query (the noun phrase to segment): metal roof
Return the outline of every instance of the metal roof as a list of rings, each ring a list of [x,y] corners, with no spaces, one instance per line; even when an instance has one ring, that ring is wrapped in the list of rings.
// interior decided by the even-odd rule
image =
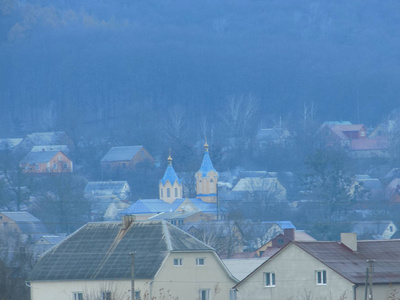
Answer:
[[[202,174],[202,176],[207,176],[207,174],[211,171],[213,171],[217,173],[218,175],[218,173],[214,168],[208,151],[207,150],[204,154],[201,166],[198,172],[201,172]]]
[[[33,147],[31,151],[32,152],[49,151],[57,151],[68,152],[68,150],[69,150],[67,145],[38,145]]]
[[[41,163],[46,163],[48,162],[56,156],[61,151],[42,151],[38,152],[30,152],[19,162],[22,163],[32,164]]]
[[[367,264],[367,260],[375,260],[373,277],[374,283],[400,283],[400,257],[399,253],[400,245],[400,240],[383,240],[378,241],[357,241],[357,252],[354,252],[339,242],[293,242],[298,246],[350,281],[357,284],[365,284],[365,272]]]
[[[124,161],[129,161],[143,148],[142,144],[137,146],[128,146],[112,147],[102,159],[101,161],[103,162]]]
[[[129,191],[129,185],[127,181],[97,181],[93,182],[88,182],[85,188],[84,193],[87,195],[118,195],[123,192],[126,186],[127,186]]]
[[[44,254],[31,273],[29,280],[33,281],[42,280],[83,280],[106,279],[131,279],[131,258],[129,253],[135,252],[135,279],[153,279],[169,252],[174,251],[187,252],[200,251],[213,251],[213,249],[176,227],[164,221],[134,222],[125,231],[120,222],[89,223],[84,226],[68,237],[62,242]]]
[[[180,186],[181,185],[181,181],[178,177],[172,165],[168,165],[168,166],[165,172],[163,177],[160,181],[164,186],[167,181],[167,180],[173,185],[176,180]]]
[[[21,211],[17,212],[0,212],[0,214],[4,215],[15,222],[17,225],[22,234],[27,234],[31,235],[35,238],[38,238],[44,234],[47,234],[48,232],[43,222],[38,219],[29,213],[25,211]]]

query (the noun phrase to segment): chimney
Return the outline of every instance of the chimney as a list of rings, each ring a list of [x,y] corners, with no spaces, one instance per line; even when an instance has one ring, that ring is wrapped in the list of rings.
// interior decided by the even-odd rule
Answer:
[[[341,243],[350,249],[354,252],[357,252],[357,234],[355,233],[341,233]]]
[[[135,216],[131,215],[124,215],[122,218],[122,226],[123,224],[122,228],[124,229],[127,229],[135,220]]]
[[[284,235],[290,239],[292,241],[296,240],[295,239],[295,229],[293,228],[285,228],[284,231]]]

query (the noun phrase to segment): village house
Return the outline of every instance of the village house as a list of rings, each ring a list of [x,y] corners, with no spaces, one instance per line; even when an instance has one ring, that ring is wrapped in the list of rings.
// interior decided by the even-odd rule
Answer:
[[[109,173],[115,171],[120,171],[133,170],[138,163],[147,162],[154,164],[154,159],[141,144],[137,146],[126,146],[112,147],[105,155],[101,160],[101,167],[104,174]]]
[[[131,216],[126,216],[122,222],[89,223],[78,230],[43,255],[33,270],[30,276],[31,300],[57,300],[106,299],[130,299],[132,282],[134,279],[134,287],[135,299],[177,299],[228,300],[232,292],[231,288],[237,283],[237,279],[231,275],[213,249],[176,227],[164,221],[135,222]],[[132,277],[132,267],[135,273]]]
[[[14,212],[4,211],[0,213],[0,234],[8,234],[17,233],[23,241],[34,242],[38,240],[43,235],[48,234],[48,230],[41,220],[40,220],[31,214],[25,211]]]
[[[385,195],[386,199],[393,203],[395,203],[400,202],[400,178],[395,178],[386,186],[385,191]]]
[[[52,150],[46,151],[44,147],[41,151],[31,151],[21,160],[19,164],[21,168],[24,173],[33,173],[31,174],[40,173],[73,173],[73,163],[71,159],[65,155],[62,151],[56,150]]]
[[[56,132],[37,132],[29,134],[25,137],[22,140],[14,149],[17,155],[25,155],[30,151],[31,151],[34,146],[47,145],[66,145],[67,149],[62,151],[67,154],[75,149],[75,145],[72,139],[66,132],[62,131]]]
[[[297,299],[349,299],[360,300],[365,299],[366,287],[368,288],[367,297],[371,299],[369,295],[373,292],[374,299],[394,299],[399,296],[400,280],[400,257],[398,253],[400,246],[400,240],[370,241],[358,241],[355,233],[341,234],[341,242],[291,242],[263,263],[234,287],[236,291],[235,299],[242,300],[246,299],[259,300],[278,299],[282,300]]]
[[[294,137],[288,130],[281,127],[273,127],[271,128],[265,128],[259,129],[257,133],[255,138],[258,144],[258,148],[264,149],[272,145],[287,146],[291,145],[294,141]]]

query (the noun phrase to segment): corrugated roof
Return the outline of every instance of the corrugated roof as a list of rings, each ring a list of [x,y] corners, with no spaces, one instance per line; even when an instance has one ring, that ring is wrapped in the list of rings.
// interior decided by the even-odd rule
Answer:
[[[84,193],[87,195],[117,195],[124,191],[126,185],[127,185],[129,190],[129,185],[127,181],[97,181],[93,182],[88,182],[85,188]]]
[[[217,173],[218,175],[218,173],[214,168],[208,151],[207,150],[204,154],[201,166],[198,172],[201,172],[202,174],[202,176],[207,176],[207,174],[211,171],[213,171]]]
[[[102,159],[101,161],[103,162],[124,161],[128,161],[132,159],[143,146],[141,145],[137,145],[139,146],[128,146],[112,147]]]
[[[42,163],[46,163],[48,162],[56,156],[60,151],[42,151],[38,152],[30,152],[19,162],[22,163],[31,164]]]
[[[153,279],[169,251],[212,251],[213,249],[176,227],[163,221],[152,221],[133,223],[124,231],[120,222],[100,223],[89,223],[81,228],[62,242],[47,252],[39,261],[30,275],[30,280],[79,280],[102,279],[131,279],[131,258],[129,253],[135,252],[135,279]]]
[[[178,177],[172,165],[168,165],[168,166],[165,172],[163,177],[160,181],[164,186],[167,181],[167,180],[173,185],[176,180],[180,186],[181,182],[181,181]]]
[[[357,246],[357,252],[354,252],[339,242],[293,242],[335,271],[354,283],[359,284],[365,283],[365,272],[367,265],[367,260],[375,260],[374,267],[373,280],[374,284],[383,283],[400,283],[400,257],[399,253],[400,245],[400,240],[387,240],[383,241],[358,241]]]

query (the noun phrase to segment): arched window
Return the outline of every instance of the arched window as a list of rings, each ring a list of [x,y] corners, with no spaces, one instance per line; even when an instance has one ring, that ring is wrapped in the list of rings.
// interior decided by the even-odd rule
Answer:
[[[214,182],[212,178],[210,181],[212,184]]]
[[[170,188],[167,188],[167,197],[170,197]]]
[[[163,189],[161,187],[160,192],[161,198],[163,198]]]
[[[175,197],[178,197],[178,190],[179,189],[175,188]]]

